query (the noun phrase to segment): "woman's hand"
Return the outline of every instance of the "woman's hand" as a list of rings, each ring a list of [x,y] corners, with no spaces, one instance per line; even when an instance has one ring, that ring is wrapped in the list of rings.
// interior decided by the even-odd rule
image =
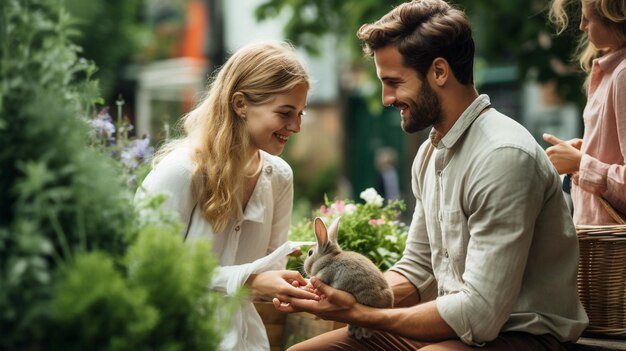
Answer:
[[[304,299],[294,299],[287,301],[278,298],[272,299],[276,309],[283,312],[290,312],[303,311],[315,314],[321,318],[326,319],[349,323],[354,319],[350,317],[355,307],[359,306],[353,295],[347,292],[333,288],[323,283],[318,279],[314,277],[311,280],[314,290],[320,297],[319,301]]]
[[[308,281],[303,278],[299,272],[288,270],[283,270],[279,271],[269,271],[251,275],[246,284],[250,287],[253,296],[270,299],[274,298],[278,298],[282,301],[290,301],[294,298],[319,300],[319,296],[313,292],[313,290],[307,287]]]
[[[559,174],[576,173],[579,169],[582,156],[581,149],[583,141],[578,138],[567,141],[564,141],[550,134],[543,134],[543,139],[552,145],[554,145],[546,149],[546,153]]]

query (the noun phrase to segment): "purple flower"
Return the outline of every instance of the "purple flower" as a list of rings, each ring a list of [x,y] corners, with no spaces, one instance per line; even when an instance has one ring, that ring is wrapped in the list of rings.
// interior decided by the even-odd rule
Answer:
[[[124,166],[132,170],[137,168],[141,162],[147,162],[152,156],[154,152],[154,148],[150,146],[150,140],[147,136],[142,139],[138,139],[134,140],[128,145],[122,149],[120,156],[121,161]]]
[[[114,143],[114,136],[116,129],[115,125],[108,111],[108,107],[104,107],[98,114],[95,119],[91,120],[91,124],[97,138],[103,140],[107,140]]]

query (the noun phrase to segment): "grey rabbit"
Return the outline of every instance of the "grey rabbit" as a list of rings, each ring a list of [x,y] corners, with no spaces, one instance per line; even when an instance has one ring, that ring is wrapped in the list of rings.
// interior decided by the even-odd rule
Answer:
[[[304,263],[304,270],[309,277],[315,276],[326,284],[338,289],[351,293],[360,304],[381,308],[388,308],[393,306],[393,293],[382,273],[375,264],[366,257],[356,252],[343,251],[339,246],[337,240],[340,216],[336,218],[328,229],[320,217],[314,219],[314,227],[317,243],[309,251]],[[371,329],[349,325],[347,334],[358,339],[370,337],[373,333]]]

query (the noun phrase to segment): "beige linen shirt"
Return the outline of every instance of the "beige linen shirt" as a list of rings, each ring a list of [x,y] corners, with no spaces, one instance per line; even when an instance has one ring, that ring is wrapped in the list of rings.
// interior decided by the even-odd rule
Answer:
[[[451,129],[435,146],[428,140],[420,147],[412,168],[412,184],[416,204],[403,258],[391,269],[408,278],[417,288],[423,301],[435,298],[439,314],[466,344],[477,345],[492,340],[501,332],[518,331],[536,334],[551,334],[563,341],[576,340],[587,324],[588,320],[577,294],[576,277],[579,250],[574,226],[561,190],[561,180],[542,149],[522,126],[494,109],[481,113],[490,104],[488,96],[482,94],[467,109]]]

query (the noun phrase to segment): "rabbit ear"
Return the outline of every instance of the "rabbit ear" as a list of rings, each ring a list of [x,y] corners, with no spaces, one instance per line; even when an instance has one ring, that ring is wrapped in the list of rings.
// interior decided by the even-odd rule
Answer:
[[[318,247],[322,247],[328,240],[327,231],[327,229],[324,223],[321,218],[317,217],[316,217],[314,221],[314,231],[316,236]]]
[[[339,226],[339,222],[342,216],[338,216],[332,223],[328,231],[328,239],[330,242],[337,243],[338,232]]]

